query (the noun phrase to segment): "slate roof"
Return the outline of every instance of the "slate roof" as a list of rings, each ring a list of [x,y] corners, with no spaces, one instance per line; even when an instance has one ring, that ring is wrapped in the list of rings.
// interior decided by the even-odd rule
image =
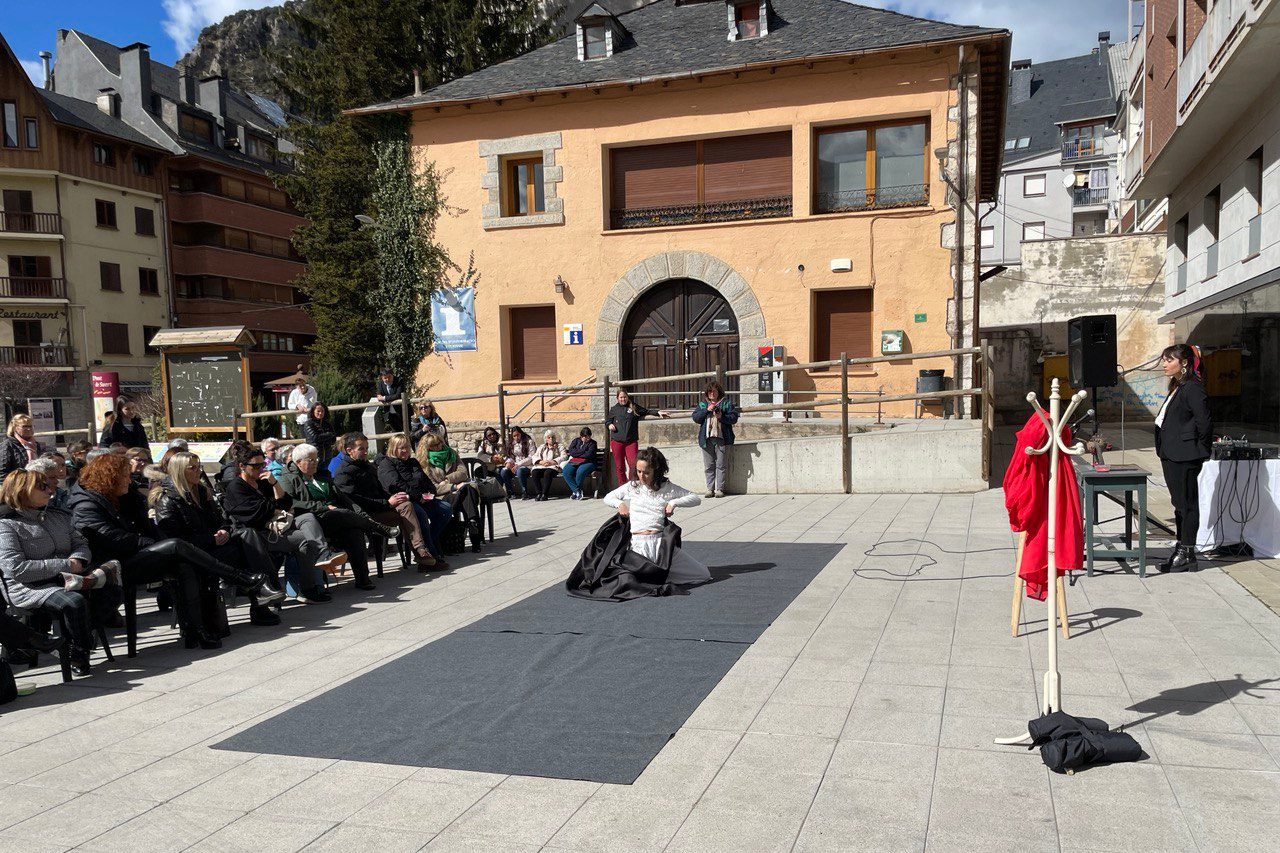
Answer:
[[[96,102],[88,102],[44,89],[36,89],[44,100],[54,120],[59,123],[76,127],[101,135],[112,137],[134,145],[144,146],[157,151],[166,150],[155,141],[120,119],[102,112],[97,106]]]
[[[237,124],[252,128],[274,137],[281,128],[276,117],[283,117],[283,110],[276,104],[265,98],[228,87],[226,102],[226,118]],[[175,129],[157,121],[174,143],[191,153],[262,174],[275,171],[262,162],[245,154],[213,144],[193,140],[179,135]],[[152,59],[151,64],[152,90],[163,98],[182,105],[183,109],[208,117],[211,113],[197,105],[184,103],[180,91],[180,75],[178,69]],[[114,75],[119,76],[121,48],[78,30],[72,30],[105,68]],[[259,107],[259,102],[271,105],[274,109]]]
[[[577,58],[576,33],[572,28],[565,37],[523,55],[430,89],[425,93],[357,109],[354,113],[387,111],[448,102],[477,100],[518,93],[642,81],[736,69],[746,65],[793,60],[1008,33],[1002,29],[944,23],[836,0],[772,0],[767,35],[762,38],[728,42],[726,9],[723,0],[678,3],[674,0],[658,0],[615,16],[631,34],[611,57],[585,62]]]
[[[1117,46],[1100,46],[1100,52],[1032,65],[1031,98],[1020,103],[1007,102],[1005,139],[1030,137],[1029,147],[1005,152],[1005,166],[1030,159],[1058,149],[1061,143],[1060,123],[1116,114],[1116,94],[1114,90],[1109,53],[1121,49]]]

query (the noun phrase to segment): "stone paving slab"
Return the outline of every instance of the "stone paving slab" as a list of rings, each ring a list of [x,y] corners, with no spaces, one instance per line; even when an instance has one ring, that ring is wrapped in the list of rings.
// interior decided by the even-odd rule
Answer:
[[[1057,777],[1032,752],[994,745],[993,738],[1018,732],[1037,707],[1046,648],[1044,605],[1026,601],[1018,638],[1010,636],[1013,546],[998,490],[970,496],[894,495],[730,497],[679,513],[690,540],[840,543],[845,548],[744,655],[632,786],[217,751],[210,745],[561,580],[606,511],[598,502],[519,503],[521,536],[501,538],[482,559],[465,555],[447,575],[391,572],[367,595],[340,584],[330,605],[286,607],[282,628],[248,627],[243,607],[232,612],[234,636],[214,654],[177,649],[167,617],[145,612],[141,653],[63,686],[55,666],[19,675],[42,686],[0,713],[0,851],[449,851],[577,852],[712,851],[1188,851],[1266,849],[1280,830],[1280,617],[1219,566],[1185,576],[1102,574],[1067,587],[1072,639],[1059,644],[1065,709],[1128,725],[1150,756],[1142,762]],[[350,720],[353,739],[377,719]]]

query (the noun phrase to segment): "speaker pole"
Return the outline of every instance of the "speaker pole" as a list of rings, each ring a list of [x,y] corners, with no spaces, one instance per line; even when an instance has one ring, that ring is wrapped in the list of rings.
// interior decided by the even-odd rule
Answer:
[[[1092,424],[1093,436],[1096,437],[1099,433],[1098,407],[1097,390],[1097,386],[1091,386],[1091,399],[1093,415],[1092,420]]]

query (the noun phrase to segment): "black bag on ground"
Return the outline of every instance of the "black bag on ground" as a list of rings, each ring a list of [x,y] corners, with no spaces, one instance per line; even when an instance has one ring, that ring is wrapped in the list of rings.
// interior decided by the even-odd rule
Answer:
[[[17,696],[17,691],[15,677],[8,661],[0,660],[0,705],[8,704],[16,700]]]
[[[1039,746],[1044,764],[1055,772],[1062,773],[1091,765],[1137,761],[1142,755],[1141,745],[1130,735],[1123,732],[1112,732],[1106,722],[1095,718],[1077,718],[1062,712],[1054,712],[1029,722],[1028,731],[1033,740],[1033,746]]]
[[[467,525],[459,515],[455,515],[449,520],[441,537],[441,547],[445,554],[458,554],[466,551]]]

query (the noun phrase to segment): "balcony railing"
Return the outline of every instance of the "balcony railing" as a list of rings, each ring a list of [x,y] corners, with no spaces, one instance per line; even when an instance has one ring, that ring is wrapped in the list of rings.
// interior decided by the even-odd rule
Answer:
[[[924,184],[878,187],[872,190],[855,190],[817,193],[815,200],[815,213],[852,212],[867,210],[920,206],[928,203],[928,186]]]
[[[1262,224],[1262,214],[1260,213],[1248,221],[1248,243],[1247,256],[1250,257],[1260,254],[1261,250]]]
[[[1107,203],[1109,198],[1109,187],[1077,187],[1073,189],[1073,206],[1103,205]]]
[[[0,277],[0,298],[37,299],[67,299],[66,284],[64,278],[38,277]]]
[[[73,347],[50,343],[44,343],[36,345],[0,346],[0,364],[13,364],[52,367],[73,366]]]
[[[1143,137],[1139,135],[1134,138],[1131,148],[1126,153],[1124,159],[1124,173],[1125,185],[1127,189],[1132,189],[1142,174],[1144,159],[1144,150]]]
[[[1218,0],[1211,8],[1203,26],[1180,63],[1178,68],[1177,101],[1180,112],[1186,107],[1189,99],[1198,92],[1210,68],[1216,66],[1223,52],[1243,22],[1248,8],[1248,0]]]
[[[1216,276],[1218,272],[1219,250],[1219,243],[1215,241],[1208,246],[1206,252],[1206,267],[1205,278],[1207,279]]]
[[[1105,155],[1103,138],[1088,138],[1064,142],[1062,157],[1063,161],[1100,157]]]
[[[59,214],[18,211],[0,211],[0,231],[7,232],[47,234],[61,234],[61,218]]]
[[[703,223],[725,222],[790,217],[792,213],[792,197],[787,196],[642,208],[616,209],[611,211],[611,228],[617,230]]]

